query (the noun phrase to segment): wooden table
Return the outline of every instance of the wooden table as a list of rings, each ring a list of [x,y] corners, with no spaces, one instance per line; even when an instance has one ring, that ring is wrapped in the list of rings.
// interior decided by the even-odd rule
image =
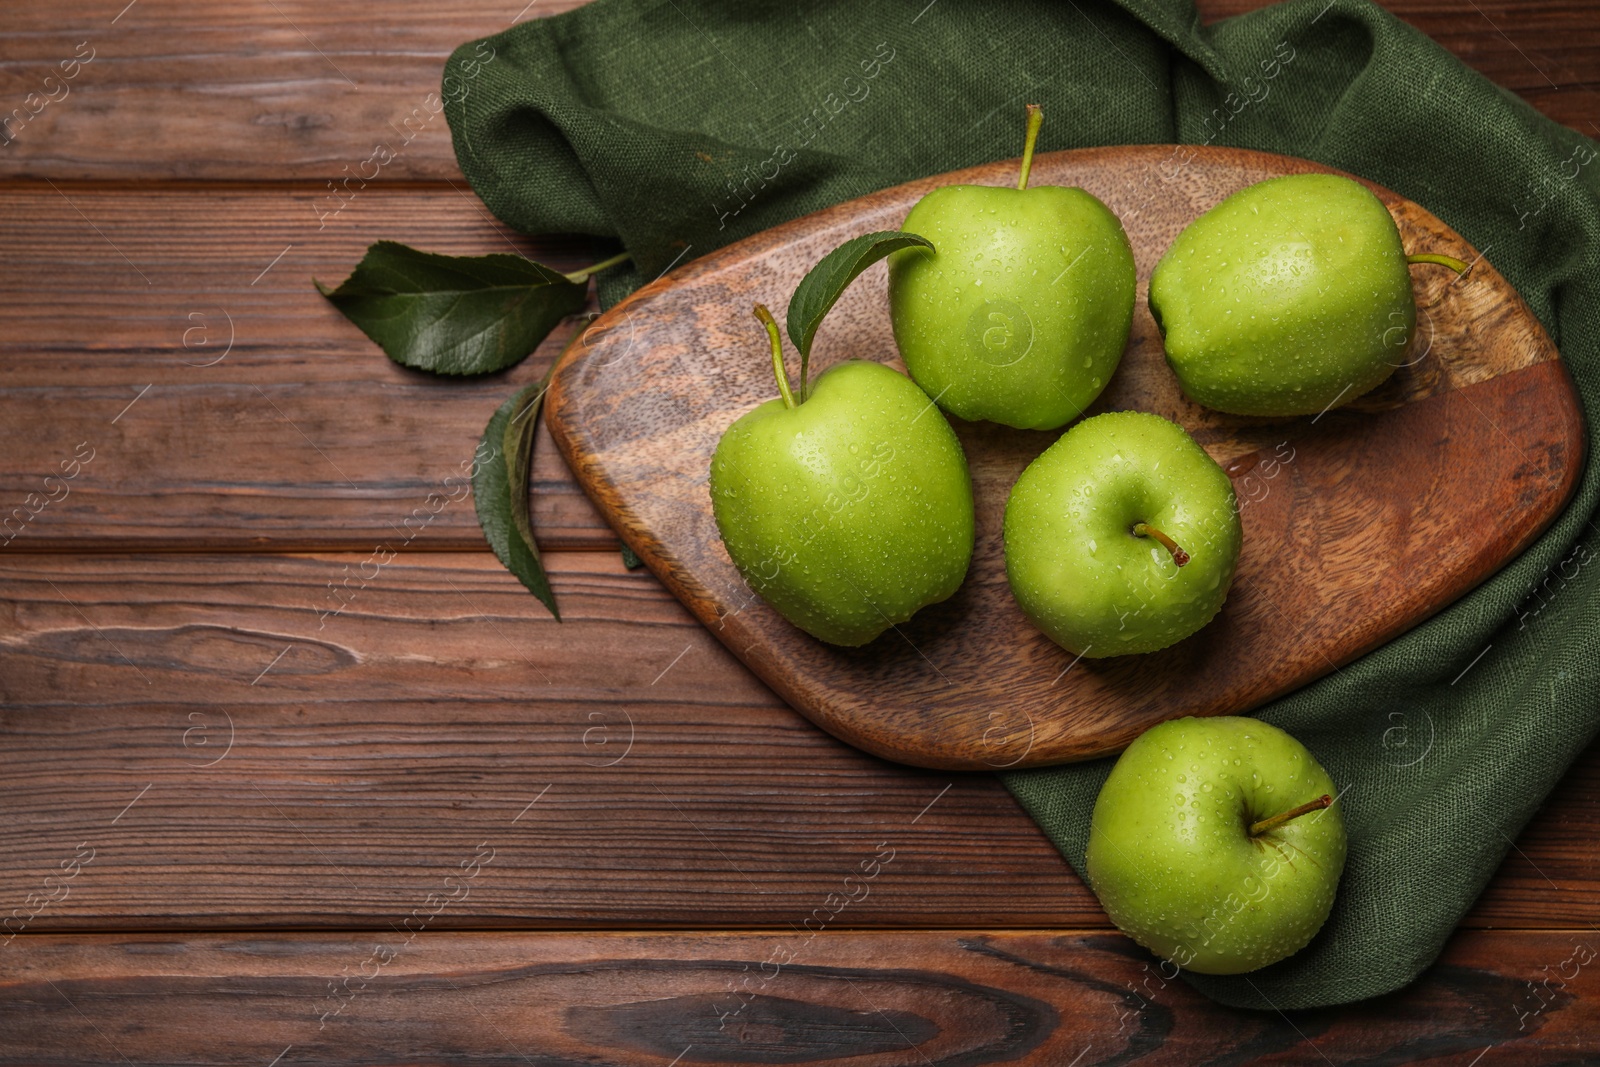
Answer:
[[[1599,1057],[1600,849],[1600,753],[1586,754],[1522,838],[1435,968],[1406,992],[1339,1010],[1278,1014],[1226,1010],[1157,975],[1152,959],[1113,931],[1094,899],[994,779],[893,767],[831,740],[784,707],[643,572],[633,573],[544,438],[535,518],[567,621],[555,624],[486,551],[458,477],[490,410],[552,360],[561,332],[513,372],[488,381],[426,382],[391,365],[313,292],[308,277],[336,280],[380,237],[459,254],[512,247],[570,270],[591,254],[582,243],[530,242],[494,223],[466,187],[429,98],[449,48],[512,22],[517,3],[342,5],[293,0],[65,4],[14,0],[0,14],[0,100],[55,94],[1,149],[0,501],[25,513],[0,535],[5,624],[0,633],[0,905],[0,1063],[618,1063],[1083,1064],[1119,1061],[1551,1063]],[[1401,0],[1393,9],[1494,79],[1573,128],[1600,135],[1600,9],[1593,0]],[[328,185],[409,131],[397,157],[331,217]],[[1209,0],[1208,19],[1256,6],[1249,0]]]

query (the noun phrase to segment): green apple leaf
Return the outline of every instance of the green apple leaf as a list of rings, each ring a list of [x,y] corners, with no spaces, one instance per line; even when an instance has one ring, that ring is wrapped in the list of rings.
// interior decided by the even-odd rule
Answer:
[[[554,365],[550,369],[538,385],[524,389],[516,395],[502,438],[502,454],[505,458],[511,517],[516,533],[537,560],[538,552],[531,524],[530,485],[535,436],[543,400]]]
[[[544,379],[519,391],[498,408],[485,428],[477,455],[485,458],[475,466],[472,480],[475,506],[483,533],[498,559],[561,621],[555,598],[534,542],[528,515],[528,478],[532,456],[535,425],[549,378],[548,373]]]
[[[588,276],[595,268],[568,275],[514,254],[494,254],[478,257],[453,257],[423,252],[392,241],[373,243],[352,274],[334,290],[316,283],[321,293],[395,361],[405,366],[447,375],[473,375],[502,370],[523,360],[562,318],[581,311],[587,300]]]
[[[818,327],[851,282],[868,267],[896,251],[911,247],[935,248],[931,242],[918,235],[902,231],[881,231],[855,237],[830,252],[809,271],[796,288],[789,304],[786,323],[789,336],[801,356],[802,396],[805,388],[810,350]]]

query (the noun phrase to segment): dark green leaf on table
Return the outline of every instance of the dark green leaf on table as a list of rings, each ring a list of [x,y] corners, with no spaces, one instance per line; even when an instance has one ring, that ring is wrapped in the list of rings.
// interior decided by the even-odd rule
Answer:
[[[513,409],[504,429],[502,448],[506,463],[511,516],[515,530],[529,550],[537,557],[537,547],[531,527],[530,488],[534,441],[543,400],[555,364],[535,388],[524,389],[516,395]]]
[[[643,565],[642,561],[636,553],[627,545],[623,544],[620,549],[621,557],[625,567],[630,571],[637,569]]]
[[[587,274],[579,271],[572,277],[516,255],[498,254],[476,257],[453,257],[424,252],[386,240],[372,245],[349,278],[332,291],[317,282],[320,291],[395,361],[408,367],[449,375],[473,375],[502,370],[524,360],[562,318],[581,311],[587,300]]]
[[[474,500],[480,525],[496,557],[547,607],[559,622],[560,616],[553,593],[532,536],[528,515],[528,479],[533,447],[533,428],[548,382],[547,378],[516,393],[497,409],[485,429],[477,455],[485,458],[476,465],[473,477]]]

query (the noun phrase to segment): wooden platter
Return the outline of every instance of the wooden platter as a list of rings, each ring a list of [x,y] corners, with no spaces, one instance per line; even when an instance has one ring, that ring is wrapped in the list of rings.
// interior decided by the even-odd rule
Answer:
[[[1407,251],[1443,252],[1475,264],[1462,280],[1441,267],[1412,270],[1419,311],[1416,341],[1389,382],[1345,408],[1297,419],[1243,419],[1188,403],[1168,369],[1144,297],[1154,263],[1183,226],[1236,189],[1281,174],[1329,171],[1310,161],[1240,150],[1183,146],[1132,146],[1049,153],[1035,159],[1032,183],[1082,186],[1119,214],[1133,246],[1139,277],[1133,332],[1119,371],[1092,411],[1134,409],[1156,412],[1185,426],[1234,478],[1246,536],[1238,576],[1223,613],[1200,634],[1154,655],[1078,661],[1035,630],[1012,601],[1004,573],[1000,523],[1008,490],[1021,470],[1058,435],[952,421],[966,449],[977,503],[977,544],[967,580],[957,595],[860,649],[833,649],[794,629],[746,587],[723,549],[711,512],[706,473],[718,438],[733,420],[774,393],[765,337],[748,313],[753,302],[766,302],[781,319],[795,284],[820,257],[851,235],[897,227],[920,196],[944,183],[1012,184],[1016,162],[1000,162],[902,185],[794,221],[698,259],[642,289],[598,319],[555,371],[547,408],[553,438],[611,526],[700,621],[775,691],[812,721],[851,744],[895,761],[952,769],[998,769],[1066,762],[1115,752],[1157,721],[1180,716],[1243,712],[1305,684],[1416,625],[1481,582],[1540,534],[1570,497],[1583,464],[1585,441],[1576,393],[1551,341],[1515,290],[1454,231],[1420,206],[1373,185],[1397,221]],[[813,374],[847,357],[896,363],[881,263],[859,278],[823,325],[813,352]]]

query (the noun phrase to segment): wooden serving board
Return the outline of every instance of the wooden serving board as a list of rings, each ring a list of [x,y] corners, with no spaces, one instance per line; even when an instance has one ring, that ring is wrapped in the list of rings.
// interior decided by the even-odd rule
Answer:
[[[1315,417],[1268,419],[1224,415],[1187,402],[1167,367],[1145,299],[1150,270],[1183,227],[1231,192],[1272,176],[1329,170],[1310,161],[1232,149],[1139,145],[1060,152],[1037,157],[1031,183],[1082,186],[1119,214],[1133,246],[1139,277],[1132,335],[1121,368],[1091,412],[1137,408],[1184,425],[1234,479],[1246,537],[1237,577],[1223,612],[1201,633],[1157,654],[1078,662],[1031,626],[1012,599],[1004,573],[1001,528],[1006,495],[1020,471],[1059,435],[953,421],[971,467],[977,508],[977,544],[966,583],[956,595],[858,650],[829,647],[793,627],[751,592],[729,560],[714,524],[707,486],[709,460],[721,434],[737,417],[775,394],[766,339],[749,311],[762,301],[781,319],[796,283],[824,254],[854,234],[897,228],[917,199],[943,183],[1012,185],[1017,163],[1000,162],[902,185],[801,218],[706,256],[643,288],[597,320],[556,370],[546,409],[553,436],[588,493],[623,539],[702,622],[762,679],[813,722],[853,745],[893,760],[930,767],[989,770],[1079,760],[1116,751],[1157,721],[1185,715],[1240,713],[1305,684],[1416,625],[1485,579],[1542,532],[1574,491],[1586,443],[1577,396],[1554,346],[1516,291],[1453,230],[1418,205],[1373,185],[1397,221],[1407,251],[1443,252],[1475,264],[1462,280],[1443,267],[1412,269],[1419,311],[1415,344],[1389,382],[1352,404]],[[847,357],[898,363],[888,319],[885,267],[880,263],[856,281],[821,328],[813,354],[813,375]]]

